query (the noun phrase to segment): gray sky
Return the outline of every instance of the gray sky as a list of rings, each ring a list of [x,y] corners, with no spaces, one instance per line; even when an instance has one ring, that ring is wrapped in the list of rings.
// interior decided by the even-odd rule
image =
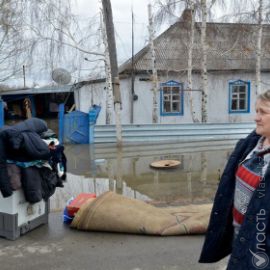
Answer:
[[[148,25],[148,17],[147,4],[150,2],[147,0],[111,0],[116,37],[118,58],[120,64],[124,61],[131,57],[131,15],[131,11],[133,6],[134,18],[134,26],[135,48],[135,52],[139,51],[142,48],[147,44],[148,34],[147,23]],[[75,6],[74,11],[84,17],[90,17],[98,14],[101,6],[101,1],[97,0],[77,0],[77,4]]]
[[[141,49],[147,44],[148,38],[148,10],[147,6],[149,2],[150,3],[154,4],[154,0],[111,0],[115,28],[117,47],[117,52],[119,61],[119,65],[120,64],[131,57],[131,10],[133,9],[135,24],[134,22],[135,53]],[[74,12],[84,17],[90,17],[96,15],[100,12],[101,4],[101,0],[74,0],[76,3],[74,7]],[[161,32],[167,28],[169,24],[163,25],[162,29],[158,31]],[[217,10],[213,12],[217,15]]]
[[[135,21],[134,25],[135,53],[136,53],[148,43],[148,13],[147,6],[150,1],[153,5],[154,0],[111,0],[115,28],[118,59],[118,63],[121,64],[125,61],[131,58],[131,28],[132,24],[131,19],[131,11],[133,10]],[[73,4],[72,11],[76,14],[80,16],[82,20],[86,20],[96,16],[97,22],[100,18],[101,0],[71,0]],[[87,77],[90,74],[94,75],[104,73],[104,63],[101,61],[90,63],[89,61],[79,60],[79,64],[77,70],[73,71],[73,80],[81,78],[85,73]],[[44,74],[39,72],[39,77],[35,74],[27,81],[43,80]],[[168,24],[158,31],[160,32],[166,29],[169,25]],[[219,13],[224,13],[224,10],[219,9]],[[49,71],[46,77],[51,76]],[[226,4],[230,2],[230,0],[226,0]],[[82,59],[88,57],[86,54]],[[70,68],[63,66],[68,70]],[[79,74],[75,73],[77,72],[82,72]]]

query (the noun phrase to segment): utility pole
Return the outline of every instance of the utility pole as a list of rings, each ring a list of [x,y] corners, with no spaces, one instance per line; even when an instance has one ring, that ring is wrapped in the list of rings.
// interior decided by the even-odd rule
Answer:
[[[111,70],[111,76],[113,89],[114,101],[115,117],[116,131],[117,145],[120,146],[122,145],[122,139],[121,116],[120,112],[121,108],[121,102],[120,83],[118,73],[118,69],[117,56],[115,39],[113,19],[112,12],[111,4],[110,0],[102,0],[103,12],[105,24],[107,40],[108,45],[109,55]]]
[[[158,81],[156,65],[156,57],[154,43],[154,36],[153,23],[152,8],[151,4],[148,4],[148,9],[149,29],[149,41],[151,54],[152,70],[152,74],[153,94],[153,100],[152,119],[152,123],[157,123],[158,121],[158,110],[157,97],[158,85]]]
[[[134,122],[134,84],[135,80],[134,67],[134,19],[133,8],[132,11],[132,63],[131,80],[131,100],[130,109],[131,107],[130,114],[130,118],[132,125]]]

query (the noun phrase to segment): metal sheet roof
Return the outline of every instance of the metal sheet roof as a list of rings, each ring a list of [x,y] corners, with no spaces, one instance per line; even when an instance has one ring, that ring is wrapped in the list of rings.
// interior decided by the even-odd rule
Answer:
[[[39,88],[35,88],[17,89],[12,89],[4,91],[0,91],[0,97],[6,95],[10,95],[29,94],[38,94],[55,93],[68,92],[73,91],[73,85],[62,85],[60,86],[50,86]]]
[[[251,24],[227,23],[207,23],[207,31],[206,35],[208,55],[207,61],[208,71],[231,70],[255,70],[256,60],[257,25]],[[190,27],[185,21],[178,21],[154,40],[156,51],[156,63],[158,71],[174,71],[178,72],[187,70]],[[134,62],[136,72],[152,70],[151,61],[151,56],[150,47],[146,46],[134,56]],[[263,25],[262,54],[261,64],[262,70],[270,70],[270,25]],[[197,71],[201,69],[201,55],[200,34],[201,32],[200,23],[195,23],[193,55],[193,70]],[[118,69],[121,74],[131,72],[131,58]]]

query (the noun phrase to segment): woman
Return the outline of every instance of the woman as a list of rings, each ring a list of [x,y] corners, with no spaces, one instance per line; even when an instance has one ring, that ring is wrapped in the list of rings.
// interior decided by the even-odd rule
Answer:
[[[232,270],[263,269],[270,269],[270,170],[269,162],[270,158],[270,89],[264,93],[258,96],[256,104],[256,130],[249,134],[248,137],[239,141],[229,159],[222,176],[215,198],[209,224],[199,262],[204,263],[212,263],[218,261],[231,253],[227,269]]]

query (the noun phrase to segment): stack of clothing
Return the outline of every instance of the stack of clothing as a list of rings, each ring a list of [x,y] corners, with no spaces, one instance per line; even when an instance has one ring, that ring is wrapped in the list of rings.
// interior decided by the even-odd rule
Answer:
[[[54,133],[49,130],[45,121],[37,118],[31,118],[12,126],[4,126],[0,131],[0,190],[3,197],[8,197],[12,195],[13,191],[22,188],[24,192],[25,198],[29,203],[35,203],[44,199],[45,201],[54,194],[56,187],[63,187],[63,182],[66,178],[66,158],[64,152],[64,147],[58,143]]]

